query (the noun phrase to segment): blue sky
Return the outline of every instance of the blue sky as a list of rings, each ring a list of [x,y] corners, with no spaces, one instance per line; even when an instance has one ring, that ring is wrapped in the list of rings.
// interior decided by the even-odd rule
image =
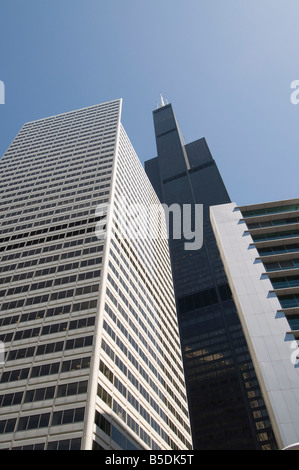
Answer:
[[[299,79],[299,0],[28,0],[2,0],[0,4],[0,80],[5,83],[5,104],[0,104],[0,155],[4,153],[24,122],[123,97],[123,124],[142,163],[156,154],[152,115],[161,92],[172,104],[187,142],[205,137],[221,172],[232,201],[243,204],[298,197],[299,143],[299,106],[291,103],[291,82]]]

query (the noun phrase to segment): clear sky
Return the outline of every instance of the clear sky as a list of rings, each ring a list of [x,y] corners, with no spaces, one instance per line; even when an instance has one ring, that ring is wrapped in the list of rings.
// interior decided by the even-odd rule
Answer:
[[[152,114],[161,93],[172,103],[187,143],[204,136],[221,172],[232,200],[240,204],[260,202],[299,197],[299,106],[291,103],[291,82],[299,79],[299,0],[26,0],[0,0],[0,79],[5,85],[5,104],[0,104],[0,154],[2,155],[25,122],[123,97],[123,124],[141,162],[156,156]]]

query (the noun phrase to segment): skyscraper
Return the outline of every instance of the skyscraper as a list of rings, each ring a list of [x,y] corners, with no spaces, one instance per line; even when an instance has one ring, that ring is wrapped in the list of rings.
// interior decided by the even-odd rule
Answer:
[[[190,427],[168,247],[163,219],[158,221],[163,231],[154,238],[146,237],[146,220],[135,212],[126,213],[134,206],[158,207],[159,201],[138,159],[121,123],[121,99],[31,122],[24,125],[0,162],[1,229],[0,308],[1,339],[4,350],[0,372],[0,449],[191,449]],[[129,230],[125,233],[122,224],[124,216]]]
[[[185,250],[184,239],[176,239],[170,230],[169,237],[172,268],[186,379],[191,424],[195,449],[270,449],[276,446],[271,427],[262,395],[228,283],[210,222],[209,206],[231,202],[215,162],[204,138],[186,144],[171,105],[162,103],[153,113],[157,152],[158,156],[146,162],[145,169],[161,202],[170,207],[173,204],[203,205],[203,246],[196,250]],[[263,417],[262,433],[259,427],[261,422],[256,417],[258,412]]]
[[[264,400],[265,401],[279,448],[298,445],[299,439],[299,371],[298,367],[299,309],[299,198],[290,200],[276,201],[239,207],[234,203],[211,207],[211,218],[216,238],[246,337],[260,382]]]

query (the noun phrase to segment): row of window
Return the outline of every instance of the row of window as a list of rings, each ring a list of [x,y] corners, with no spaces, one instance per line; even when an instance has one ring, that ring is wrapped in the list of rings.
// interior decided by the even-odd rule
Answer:
[[[88,381],[84,381],[76,382],[71,382],[63,384],[57,386],[52,386],[40,388],[17,392],[5,394],[0,396],[0,407],[4,407],[8,406],[19,405],[22,403],[30,403],[52,399],[59,398],[76,395],[83,394],[87,392]]]
[[[143,328],[147,337],[151,339],[151,341],[155,348],[155,351],[153,349],[143,335],[138,327],[137,328],[132,320],[123,309],[118,307],[118,312],[120,312],[125,319],[129,326],[125,326],[120,321],[107,303],[105,306],[105,310],[125,337],[150,368],[159,381],[165,386],[165,382],[155,366],[149,359],[148,355],[143,352],[142,348],[139,347],[137,343],[128,331],[128,327],[130,327],[141,341],[155,362],[173,384],[174,388],[178,389],[177,382],[180,378],[176,375],[173,377],[168,371],[164,364],[165,360],[168,364],[170,368],[172,368],[174,373],[176,372],[173,367],[173,365],[165,355],[162,349],[156,339],[156,332],[153,330],[154,337],[147,328],[140,317],[135,316],[137,324]],[[156,351],[160,353],[163,359],[162,361],[157,355]],[[110,336],[114,337],[114,330]],[[121,342],[119,346],[123,349]],[[124,351],[126,355],[128,351]],[[184,392],[182,396],[184,397]]]
[[[242,211],[242,215],[244,218],[249,217],[264,215],[280,213],[294,211],[298,211],[299,209],[299,204],[293,203],[295,204],[287,204],[283,206],[272,207],[268,207],[252,209],[244,211]]]
[[[72,439],[66,439],[55,441],[49,441],[46,443],[29,444],[25,444],[21,446],[16,446],[12,447],[12,450],[60,450],[80,450],[81,448],[81,438],[74,438]],[[3,450],[7,450],[5,449],[0,449]]]
[[[4,155],[4,167],[9,167],[11,163],[25,156],[24,161],[32,152],[29,147],[33,144],[37,149],[41,149],[45,146],[43,145],[48,139],[52,139],[52,136],[57,138],[53,142],[62,137],[64,142],[71,141],[74,137],[78,137],[82,133],[83,136],[91,130],[95,132],[99,129],[105,129],[104,122],[98,121],[94,127],[94,125],[88,126],[81,121],[70,123],[68,120],[67,123],[53,126],[50,122],[45,121],[35,129],[29,127],[28,123],[24,125]],[[55,149],[55,145],[51,146],[50,147]]]
[[[51,294],[38,295],[24,299],[15,300],[3,303],[1,307],[1,311],[3,311],[15,308],[32,305],[44,303],[51,301],[60,300],[68,298],[75,296],[93,293],[99,292],[98,291],[99,284],[96,284],[92,286],[86,286],[75,289],[69,289],[61,291],[54,292]]]
[[[76,145],[62,141],[61,144],[58,140],[56,145],[51,145],[47,147],[47,145],[37,146],[32,145],[32,148],[26,150],[26,157],[21,161],[24,154],[21,150],[17,156],[11,157],[12,163],[7,168],[7,173],[3,182],[7,184],[11,183],[13,177],[19,178],[23,175],[26,177],[28,173],[34,175],[47,172],[50,175],[60,174],[60,169],[67,168],[72,171],[72,166],[76,168],[82,168],[81,162],[84,161],[84,156],[88,153],[86,160],[87,162],[95,160],[88,158],[92,155],[107,153],[109,148],[110,153],[113,152],[115,139],[110,137],[104,139],[95,138],[90,136],[90,141],[86,144],[79,143]],[[75,163],[72,165],[67,164],[70,160],[70,156],[74,156],[74,160],[80,159],[80,163]],[[102,164],[100,159],[96,163]],[[15,167],[16,171],[10,172]]]
[[[1,290],[0,293],[0,297],[4,298],[5,295],[9,296],[27,292],[30,291],[44,289],[52,287],[61,286],[65,284],[74,283],[81,281],[94,279],[95,278],[99,278],[102,270],[97,270],[93,271],[84,272],[80,274],[79,273],[57,278],[46,280],[39,281],[31,284],[20,285]],[[75,295],[80,295],[80,288],[78,288]],[[88,291],[83,293],[89,293]]]
[[[288,322],[290,326],[293,331],[295,330],[299,330],[299,315],[294,315],[287,317]]]
[[[268,233],[260,234],[255,234],[257,235],[252,234],[252,238],[254,242],[257,242],[265,240],[273,240],[287,238],[295,238],[299,236],[299,230],[295,230],[281,231]]]
[[[95,183],[96,181],[95,180],[87,182],[85,181],[95,177],[95,175],[91,174],[80,178],[80,179],[78,184],[78,178],[75,178],[71,180],[64,182],[64,185],[68,184],[69,185],[74,184],[75,186],[74,187],[78,187],[82,186],[86,183],[87,184]],[[22,200],[21,196],[22,196],[24,201],[24,195],[27,194],[31,193],[32,189],[32,183],[31,185],[27,185],[30,186],[30,189],[27,189],[10,194],[10,193],[6,194],[2,199],[8,198],[9,197],[18,196],[18,201]],[[35,188],[35,191],[40,191],[52,188],[58,185],[56,184],[58,183],[54,183],[50,185],[40,186],[37,188]],[[102,185],[99,185],[96,189],[100,189]],[[35,197],[39,196],[35,193],[34,197]],[[100,175],[96,175],[98,177],[103,175],[98,174]],[[107,185],[103,185],[104,188]],[[62,182],[60,181],[60,186]],[[73,186],[70,186],[71,189]],[[5,202],[4,200],[3,205]]]
[[[175,350],[175,344],[177,345],[178,356],[180,357],[180,345],[178,344],[178,340],[170,329],[169,322],[167,322],[163,315],[156,315],[153,313],[156,309],[147,293],[153,294],[158,305],[161,305],[153,291],[152,286],[143,279],[143,284],[138,280],[132,268],[130,270],[130,275],[125,271],[121,262],[118,265],[117,269],[110,260],[109,266],[118,280],[117,284],[113,279],[109,273],[108,275],[108,279],[114,289],[131,311],[138,323],[140,320],[140,313],[142,314],[146,322],[150,327],[152,331],[156,334],[156,325],[158,330],[164,332],[160,336],[160,340],[166,350],[172,358],[177,368],[176,370],[182,370],[181,362],[177,360],[177,356],[174,354]],[[149,335],[153,343],[159,350],[163,356],[163,352],[146,327],[143,327],[144,331]],[[114,295],[108,289],[107,292],[114,304],[118,307],[117,301]],[[138,301],[131,291],[139,291]],[[127,293],[125,297],[119,285],[120,284]],[[116,261],[116,257],[113,252],[113,249],[110,252],[114,260]],[[126,264],[121,252],[120,254],[120,258],[126,266]],[[128,303],[126,296],[130,297],[133,302]],[[126,279],[126,283],[121,274],[123,273]],[[144,290],[144,284],[147,288],[147,291]],[[152,322],[148,314],[150,315],[154,322]],[[136,306],[137,311],[136,313],[134,305]],[[137,285],[137,288],[134,284],[134,281]],[[121,314],[126,318],[125,314]]]
[[[74,409],[65,410],[57,411],[52,413],[46,413],[21,417],[19,419],[15,418],[8,419],[0,421],[0,434],[10,433],[14,432],[23,431],[27,431],[40,428],[52,426],[71,424],[83,422],[85,409],[83,408],[76,408]]]
[[[44,193],[36,194],[30,196],[25,200],[25,198],[13,200],[17,204],[12,204],[13,201],[6,201],[7,207],[2,207],[0,211],[5,212],[1,216],[1,218],[6,217],[7,211],[22,209],[24,214],[39,209],[41,204],[45,204],[44,208],[46,208],[46,203],[53,201],[57,202],[57,206],[69,203],[77,202],[101,196],[102,192],[98,192],[99,184],[106,182],[110,180],[111,170],[107,171],[103,171],[100,178],[95,181],[90,181],[66,187],[61,186],[57,188],[49,190]],[[21,212],[17,211],[13,213],[9,211],[9,218],[20,214]],[[37,199],[37,198],[44,195],[44,198]],[[96,186],[92,186],[95,182]],[[82,188],[84,189],[77,189]]]
[[[184,382],[182,376],[177,374],[177,371],[182,369],[181,366],[176,357],[170,350],[170,345],[166,341],[167,336],[159,335],[159,340],[174,361],[172,363],[169,359],[163,352],[163,349],[159,345],[155,339],[157,335],[157,330],[153,327],[153,336],[149,331],[149,329],[145,327],[145,331],[147,335],[152,341],[155,347],[160,353],[168,365],[175,375],[173,376],[168,372],[167,368],[164,367],[163,362],[158,360],[153,350],[149,348],[149,342],[142,336],[144,343],[148,350],[152,351],[152,355],[161,368],[165,373],[172,384],[185,401],[185,393],[178,386],[178,379],[184,387]],[[140,304],[130,290],[129,295],[136,306],[137,312],[135,312],[134,307],[128,301],[128,294],[126,297],[118,287],[117,290],[119,296],[134,315],[138,323],[142,325],[142,322],[140,318],[140,313],[143,312],[146,320],[147,317]],[[107,294],[114,304],[118,311],[125,314],[125,319],[128,319],[123,309],[119,309],[120,304],[110,290],[107,287]],[[171,388],[170,391],[171,396],[177,396]],[[151,363],[151,367],[157,377],[156,369],[155,369]],[[112,313],[112,320],[116,321],[116,316]],[[159,378],[161,383],[166,383],[160,376]],[[126,337],[126,329],[122,328]],[[107,309],[107,313],[110,314],[111,310]],[[139,301],[142,297],[139,293]],[[140,355],[140,347],[138,351]],[[167,387],[169,385],[163,385]],[[117,320],[119,324],[121,323]]]
[[[66,304],[34,311],[29,311],[24,313],[10,316],[5,316],[0,319],[0,327],[35,320],[39,320],[45,317],[52,317],[57,315],[61,315],[70,313],[71,311],[76,312],[83,312],[86,310],[95,309],[97,305],[97,301],[95,300],[90,300],[73,304]]]
[[[140,383],[127,367],[123,363],[114,351],[110,347],[104,339],[102,341],[102,348],[110,358],[121,371],[142,394],[147,399],[149,403],[162,418],[168,426],[169,426],[173,429],[175,433],[179,432],[172,421],[157,404],[153,398],[149,396],[149,394],[140,387]],[[169,410],[178,420],[184,427],[186,431],[190,432],[189,426],[176,411],[162,391],[146,372],[133,355],[129,351],[128,358],[138,372],[146,381],[158,397],[163,400],[163,402]],[[188,412],[180,402],[180,406],[188,417]]]
[[[124,397],[136,410],[159,435],[169,444],[170,440],[169,436],[165,432],[158,423],[153,417],[153,415],[148,412],[136,398],[119,379],[116,376],[114,380],[114,385],[116,388]],[[164,421],[172,430],[185,445],[188,446],[188,442],[182,433],[178,430],[174,424],[160,408],[157,403],[155,403],[152,397],[150,398],[148,393],[139,383],[139,390],[155,410],[161,416]],[[114,399],[113,405],[113,409],[118,415],[118,416],[126,422],[126,413],[124,409],[118,404],[117,405]]]
[[[122,241],[118,240],[119,247],[114,239],[111,242],[113,248],[111,251],[112,256],[117,266],[116,270],[113,270],[114,274],[118,273],[120,268],[122,270],[129,284],[133,284],[132,279],[134,279],[140,293],[139,296],[148,312],[156,323],[158,321],[158,327],[163,329],[161,323],[162,323],[164,327],[163,336],[168,339],[164,343],[166,346],[171,345],[169,352],[175,351],[175,346],[176,344],[179,356],[181,349],[178,336],[173,333],[177,330],[177,323],[175,305],[172,312],[169,306],[165,301],[165,291],[161,292],[157,291],[155,283],[149,274],[152,269],[146,270],[130,246],[130,254],[127,250]],[[153,303],[147,293],[148,291],[153,298],[161,310],[163,306],[164,313],[159,315],[154,315],[153,311],[157,311],[157,307]],[[129,259],[131,264],[134,269],[130,268],[130,275],[123,271],[121,259],[126,267],[128,263],[125,256]],[[165,281],[161,278],[161,285],[165,286]],[[148,307],[145,299],[146,298],[151,307]],[[112,253],[115,248],[116,254]],[[140,304],[139,302],[139,308],[142,308]],[[182,369],[180,364],[178,367]],[[159,316],[159,321],[157,319]]]
[[[30,346],[28,347],[15,349],[8,352],[6,356],[6,361],[17,360],[23,359],[37,355],[44,355],[59,352],[66,350],[70,350],[80,348],[88,347],[92,346],[93,340],[93,336],[89,336],[85,337],[77,337],[63,341],[49,343],[43,344],[36,346]]]
[[[91,359],[90,357],[82,357],[73,359],[56,362],[52,362],[48,364],[44,364],[32,367],[32,369],[28,367],[17,369],[10,370],[2,372],[1,383],[7,383],[24,380],[28,378],[33,378],[54,375],[61,373],[67,372],[67,373],[89,368]]]
[[[63,322],[45,325],[46,326],[15,331],[17,332],[12,332],[0,334],[0,340],[3,342],[9,342],[32,338],[35,337],[39,337],[44,335],[55,334],[62,332],[70,331],[95,325],[95,317],[85,317],[79,319],[73,320],[69,322]]]
[[[40,191],[44,189],[49,189],[55,187],[63,180],[64,184],[70,184],[75,182],[79,180],[81,183],[92,178],[97,177],[103,176],[103,170],[111,169],[112,164],[107,162],[113,159],[107,160],[99,164],[96,176],[94,171],[84,176],[80,173],[76,173],[76,168],[73,169],[75,173],[67,174],[64,172],[63,176],[58,176],[54,177],[51,175],[46,175],[43,177],[48,179],[40,179],[39,177],[31,178],[33,180],[38,180],[38,185],[34,190]],[[28,194],[32,192],[34,185],[30,179],[26,178],[23,182],[27,184],[21,184],[21,186],[11,186],[11,193],[9,186],[6,189],[5,195],[1,198],[6,199],[15,196],[19,196],[22,194]],[[41,186],[42,183],[45,186]]]
[[[113,157],[113,153],[106,154],[106,151],[99,156],[98,151],[94,151],[85,156],[86,152],[85,148],[81,151],[75,150],[71,158],[67,155],[65,155],[66,151],[62,151],[59,155],[57,152],[51,154],[50,158],[48,158],[46,164],[44,159],[39,157],[39,156],[29,162],[25,159],[23,164],[18,157],[12,166],[11,165],[1,171],[5,176],[5,177],[14,176],[30,172],[30,174],[37,174],[39,170],[42,173],[49,172],[52,166],[52,171],[56,171],[65,168],[71,169],[73,167],[80,168],[94,166],[96,161],[97,164],[102,164],[107,161],[108,158]],[[7,178],[2,182],[11,180],[11,178]],[[12,167],[17,167],[17,172],[16,170]]]
[[[45,154],[50,148],[52,153],[63,149],[73,148],[73,144],[77,143],[77,148],[86,147],[86,143],[77,140],[82,138],[86,135],[89,139],[101,141],[104,137],[105,141],[109,140],[110,136],[114,134],[116,129],[116,119],[108,121],[95,121],[89,128],[82,122],[75,123],[75,121],[67,125],[61,126],[58,132],[54,134],[54,128],[48,123],[41,127],[39,131],[33,133],[24,127],[16,137],[3,157],[2,168],[8,170],[13,169],[16,164],[18,165],[34,161],[39,160],[39,154]],[[51,134],[54,139],[51,146]],[[32,158],[34,149],[36,157]],[[59,143],[59,137],[61,140]]]
[[[274,288],[274,289],[289,288],[294,287],[298,287],[299,285],[299,277],[298,275],[296,276],[287,276],[276,278],[271,279],[272,284]]]
[[[68,178],[76,178],[82,180],[86,179],[86,176],[81,176],[86,174],[91,173],[93,174],[87,176],[90,178],[96,176],[98,177],[103,175],[103,170],[110,169],[112,165],[110,164],[103,165],[103,163],[95,166],[91,168],[85,170],[83,165],[72,169],[73,172],[68,174],[66,170],[62,170],[51,175],[51,178],[49,178],[49,171],[46,169],[47,174],[42,175],[43,171],[37,172],[37,176],[33,177],[31,172],[24,180],[24,175],[20,176],[19,187],[18,184],[17,178],[14,178],[11,182],[11,186],[14,191],[17,189],[22,189],[32,187],[38,179],[38,184],[42,184],[49,183],[49,188],[56,186],[55,181],[67,180],[63,182],[69,184]],[[2,187],[6,187],[5,191],[8,193],[5,197],[11,196],[9,193],[10,189],[9,184]],[[62,176],[58,176],[60,172]],[[26,184],[22,184],[22,182],[26,182]]]
[[[67,146],[60,150],[51,148],[51,155],[49,155],[49,151],[42,149],[33,149],[26,152],[26,156],[21,150],[18,154],[10,156],[10,163],[1,163],[1,170],[6,178],[4,181],[11,181],[10,174],[17,175],[21,173],[29,171],[34,173],[38,170],[43,169],[43,173],[47,169],[54,166],[53,170],[63,167],[65,163],[70,162],[69,167],[78,166],[77,160],[88,162],[93,160],[96,158],[90,158],[96,155],[100,160],[113,156],[113,154],[105,149],[101,151],[99,156],[99,151],[94,149],[90,152],[91,150],[80,144],[72,153],[72,155],[69,155],[69,151]],[[5,154],[1,160],[5,161]]]
[[[249,229],[264,228],[268,227],[272,227],[285,225],[298,223],[299,221],[299,216],[295,216],[297,217],[291,217],[279,219],[270,220],[253,223],[247,223],[248,230]]]
[[[10,264],[2,267],[2,273],[5,270],[11,270],[17,267],[21,269],[40,264],[44,264],[58,261],[59,259],[64,260],[69,259],[75,257],[86,256],[90,254],[94,254],[103,251],[103,245],[98,243],[97,245],[81,250],[75,250],[64,252],[46,257],[42,257],[37,259],[31,259],[27,261],[22,262],[17,265]],[[30,250],[25,253],[17,253],[13,255],[8,255],[7,260],[16,259],[22,256],[30,257],[38,254],[42,251],[39,248],[34,250]]]
[[[96,410],[95,417],[95,424],[105,433],[111,437],[111,439],[119,445],[121,449],[126,450],[138,450],[139,448],[127,437],[106,418],[100,413]],[[151,436],[114,400],[114,411],[127,425],[134,432],[135,432],[147,446],[154,450],[159,450],[161,449]],[[163,437],[172,450],[178,450],[178,446],[173,442],[167,434],[163,431]]]
[[[181,432],[177,428],[169,417],[158,404],[156,401],[143,386],[130,370],[129,371],[116,354],[115,364],[123,373],[146,400],[150,406],[163,420],[183,442],[187,445],[187,441]],[[114,379],[114,385],[120,392],[148,422],[159,434],[160,428],[152,417],[143,407],[138,401],[135,394],[133,396],[124,384],[116,377]],[[156,387],[156,394],[163,399],[163,402],[172,414],[181,424],[185,428],[187,432],[191,432],[189,426],[182,418],[169,401],[164,395],[163,392]]]
[[[111,136],[105,136],[104,139],[97,139],[90,137],[90,145],[79,143],[74,147],[73,143],[68,144],[66,140],[64,141],[65,145],[53,145],[48,148],[42,148],[46,146],[35,147],[24,150],[20,150],[14,155],[9,156],[9,162],[5,162],[6,153],[3,157],[1,168],[6,178],[4,181],[6,182],[11,180],[10,174],[20,174],[22,170],[24,173],[29,170],[34,173],[38,170],[43,169],[43,172],[51,167],[55,170],[65,166],[65,163],[71,161],[70,168],[73,166],[80,166],[76,160],[91,161],[90,157],[97,155],[99,161],[113,155],[112,151],[114,150],[112,143],[114,139],[111,139]],[[103,140],[104,143],[109,142],[110,146],[102,146]]]
[[[115,100],[110,102],[99,104],[73,111],[46,118],[41,120],[33,121],[26,123],[20,131],[27,134],[40,132],[44,133],[44,128],[50,131],[51,130],[56,133],[60,129],[71,127],[72,130],[75,127],[75,123],[78,122],[77,126],[78,128],[77,132],[79,132],[86,122],[89,123],[96,118],[101,118],[99,122],[107,120],[110,116],[114,116],[116,111],[118,111],[119,104],[119,100]]]
[[[73,158],[70,158],[69,155],[64,155],[69,153],[68,147],[64,147],[65,150],[62,150],[59,154],[56,149],[46,161],[38,156],[34,160],[27,156],[32,152],[28,152],[24,165],[21,161],[17,165],[13,165],[2,172],[4,175],[3,182],[11,182],[12,177],[17,178],[21,176],[26,176],[26,173],[33,175],[45,173],[59,174],[60,170],[64,169],[64,171],[73,169],[71,167],[80,168],[86,168],[103,164],[103,160],[109,156],[107,155],[100,159],[98,150],[94,149],[92,153],[88,152],[87,158],[84,158],[83,154],[86,153],[86,147],[83,147],[81,152],[80,146],[73,152]],[[17,171],[14,171],[13,166],[17,166]],[[80,162],[76,161],[80,159]],[[90,138],[94,141],[95,139]],[[97,139],[99,143],[99,139]]]
[[[265,262],[264,265],[266,269],[266,271],[272,271],[289,269],[298,268],[299,266],[299,258],[294,258],[296,259],[282,260],[274,262]]]
[[[74,270],[101,264],[102,260],[102,257],[94,257],[96,258],[84,259],[83,260],[65,264],[60,264],[35,271],[28,271],[22,272],[13,276],[9,276],[1,277],[1,281],[0,284],[4,284],[12,282],[16,282],[22,280],[29,279],[56,273]],[[12,264],[0,267],[0,273],[8,271],[16,270],[26,268],[40,264],[45,264],[46,262],[42,261],[41,263],[42,258],[41,258],[15,264]]]
[[[27,241],[20,241],[17,243],[11,244],[7,244],[0,248],[0,251],[5,251],[13,250],[24,247],[40,244],[47,243],[66,238],[73,237],[87,233],[94,232],[94,226],[86,226],[82,228],[77,228],[71,231],[67,230],[58,234],[53,234],[46,237],[32,239],[28,233]],[[98,221],[98,218],[93,218],[94,223]]]
[[[3,255],[1,258],[3,262],[13,259],[17,259],[21,257],[26,257],[35,255],[42,254],[54,251],[63,250],[73,247],[95,242],[97,237],[93,236],[92,237],[82,238],[62,243],[58,243],[53,245],[47,245],[43,247],[33,249],[25,251],[21,251],[10,255]],[[93,232],[94,228],[90,227],[88,231]]]
[[[299,251],[299,243],[294,243],[290,244],[286,244],[278,246],[259,248],[258,249],[260,256],[264,256],[276,254],[291,253],[295,252],[294,253]]]
[[[45,136],[51,137],[52,134],[55,138],[61,134],[64,141],[68,136],[70,139],[87,131],[90,133],[92,129],[95,131],[99,129],[110,129],[113,122],[116,123],[118,117],[116,108],[107,108],[106,111],[98,106],[98,111],[85,109],[80,111],[68,113],[37,121],[33,121],[25,124],[5,154],[6,158],[9,158],[10,154],[16,151],[16,147],[19,151],[23,148],[26,148],[26,139],[30,145],[34,137],[38,143],[40,136],[43,142]]]
[[[116,415],[136,434],[144,441],[147,446],[154,450],[161,449],[155,441],[145,430],[141,425],[137,423],[125,409],[114,399],[113,402],[113,410]],[[152,424],[150,423],[151,419],[146,411],[143,409],[144,413],[148,415],[147,419],[146,419],[149,423],[161,436],[171,447],[172,450],[177,449],[178,451],[178,447],[167,434],[157,423],[155,427],[155,421],[152,417]],[[128,450],[127,446],[125,441],[123,440],[124,436],[119,436],[115,437],[115,431],[112,430],[111,436],[124,450]],[[140,408],[140,413],[144,418],[142,411]]]
[[[95,417],[95,424],[105,433],[109,436],[124,450],[140,450],[140,448],[135,445],[116,428],[101,414],[96,410]],[[94,448],[97,449],[99,445],[95,445]]]
[[[72,185],[66,186],[61,186],[54,188],[41,192],[35,192],[29,195],[24,200],[24,196],[15,198],[4,202],[2,200],[2,205],[0,209],[0,212],[21,208],[25,206],[29,207],[32,205],[38,205],[44,202],[55,199],[56,201],[59,196],[61,198],[70,196],[69,190],[73,194],[78,195],[91,192],[94,194],[101,195],[102,192],[98,193],[99,185],[100,184],[105,181],[108,181],[108,178],[104,175],[110,175],[112,171],[103,171],[96,180],[90,180],[82,182],[75,181]],[[38,191],[40,191],[47,188],[39,188]],[[89,197],[87,195],[83,197]]]
[[[42,219],[34,222],[18,225],[4,229],[0,230],[0,234],[3,235],[12,232],[20,232],[23,230],[28,230],[34,227],[40,227],[46,225],[50,225],[54,223],[65,221],[76,218],[77,219],[85,216],[94,214],[94,209],[89,210],[82,211],[75,213],[65,213],[62,215],[57,217],[53,217],[49,219]],[[109,195],[109,190],[105,191],[101,191],[100,196],[104,198],[98,201],[96,203],[103,203],[108,202],[108,198],[105,198],[103,196]],[[90,204],[94,206],[94,203]]]
[[[35,311],[29,311],[25,313],[20,313],[15,315],[0,317],[0,327],[4,326],[11,325],[34,320],[39,320],[45,317],[51,317],[56,315],[60,315],[70,313],[72,309],[71,303],[66,305],[62,305],[55,307],[47,309],[43,309]]]
[[[298,294],[280,295],[278,295],[278,298],[283,309],[284,308],[291,308],[298,307],[299,305],[299,292]]]
[[[33,221],[33,220],[64,213],[68,212],[72,212],[71,218],[75,217],[73,211],[81,209],[85,207],[91,207],[98,204],[98,201],[94,201],[92,202],[88,201],[83,203],[77,204],[68,205],[65,207],[46,211],[38,212],[34,207],[35,214],[26,215],[26,216],[13,219],[4,220],[1,224],[2,227],[5,227],[9,225],[16,225],[28,220]],[[110,188],[110,183],[106,183],[104,184],[100,184],[98,188],[100,191],[99,196],[104,195],[103,190],[106,188]],[[51,207],[57,207],[57,204],[52,204]],[[2,231],[1,233],[6,233]]]
[[[131,144],[122,126],[120,143],[121,157],[118,161],[117,173],[118,177],[115,197],[117,201],[124,199],[124,195],[128,196],[128,200],[130,204],[141,204],[145,205],[148,203],[141,197],[144,193],[144,188],[148,186],[148,180],[140,162],[136,157]],[[137,258],[141,258],[148,267],[149,271],[152,269],[152,260],[153,256],[161,261],[155,267],[155,276],[159,277],[159,282],[164,285],[164,296],[168,294],[168,291],[171,285],[171,274],[169,258],[167,241],[161,237],[156,237],[155,244],[149,243],[148,237],[140,243],[140,239],[134,240],[130,240],[130,244],[133,245],[138,255]],[[154,228],[158,228],[155,223],[159,218],[157,212],[154,218],[150,221]],[[156,207],[158,207],[159,200],[153,192],[152,199],[156,198]],[[145,220],[144,225],[146,232],[147,230],[148,220]],[[173,301],[172,291],[168,300]],[[132,167],[135,167],[135,173],[132,172]],[[164,305],[167,311],[167,302]],[[151,204],[151,210],[155,205]],[[130,180],[130,184],[128,184],[128,177]],[[162,304],[164,300],[162,296]]]
[[[17,150],[9,149],[7,153],[2,157],[1,168],[4,178],[4,182],[9,181],[12,174],[19,174],[21,169],[24,173],[28,170],[35,173],[38,169],[53,167],[53,161],[58,170],[71,160],[72,164],[69,166],[78,166],[77,162],[72,162],[72,156],[74,160],[84,160],[85,155],[87,159],[92,155],[96,154],[100,157],[105,158],[114,148],[114,140],[115,128],[110,128],[109,133],[103,133],[97,137],[92,131],[89,135],[89,143],[78,142],[74,147],[74,143],[68,143],[66,138],[60,141],[62,142],[57,141],[55,145],[47,145],[45,140],[44,145],[38,146],[34,145],[34,141],[30,142],[31,147],[24,150],[21,147]],[[17,136],[15,140],[19,137]]]

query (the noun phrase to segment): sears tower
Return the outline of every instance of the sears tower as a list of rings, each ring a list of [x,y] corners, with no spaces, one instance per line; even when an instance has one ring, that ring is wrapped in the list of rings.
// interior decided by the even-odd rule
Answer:
[[[231,202],[212,155],[204,138],[186,144],[175,116],[172,105],[164,102],[161,97],[161,106],[154,110],[153,116],[157,150],[157,157],[145,162],[145,169],[161,202],[169,207],[173,204],[203,204],[203,246],[197,250],[185,250],[185,240],[171,238],[171,229],[169,233],[169,240],[177,309],[186,379],[194,449],[266,450],[276,448],[272,430],[248,348],[231,294],[210,223],[209,206]]]

